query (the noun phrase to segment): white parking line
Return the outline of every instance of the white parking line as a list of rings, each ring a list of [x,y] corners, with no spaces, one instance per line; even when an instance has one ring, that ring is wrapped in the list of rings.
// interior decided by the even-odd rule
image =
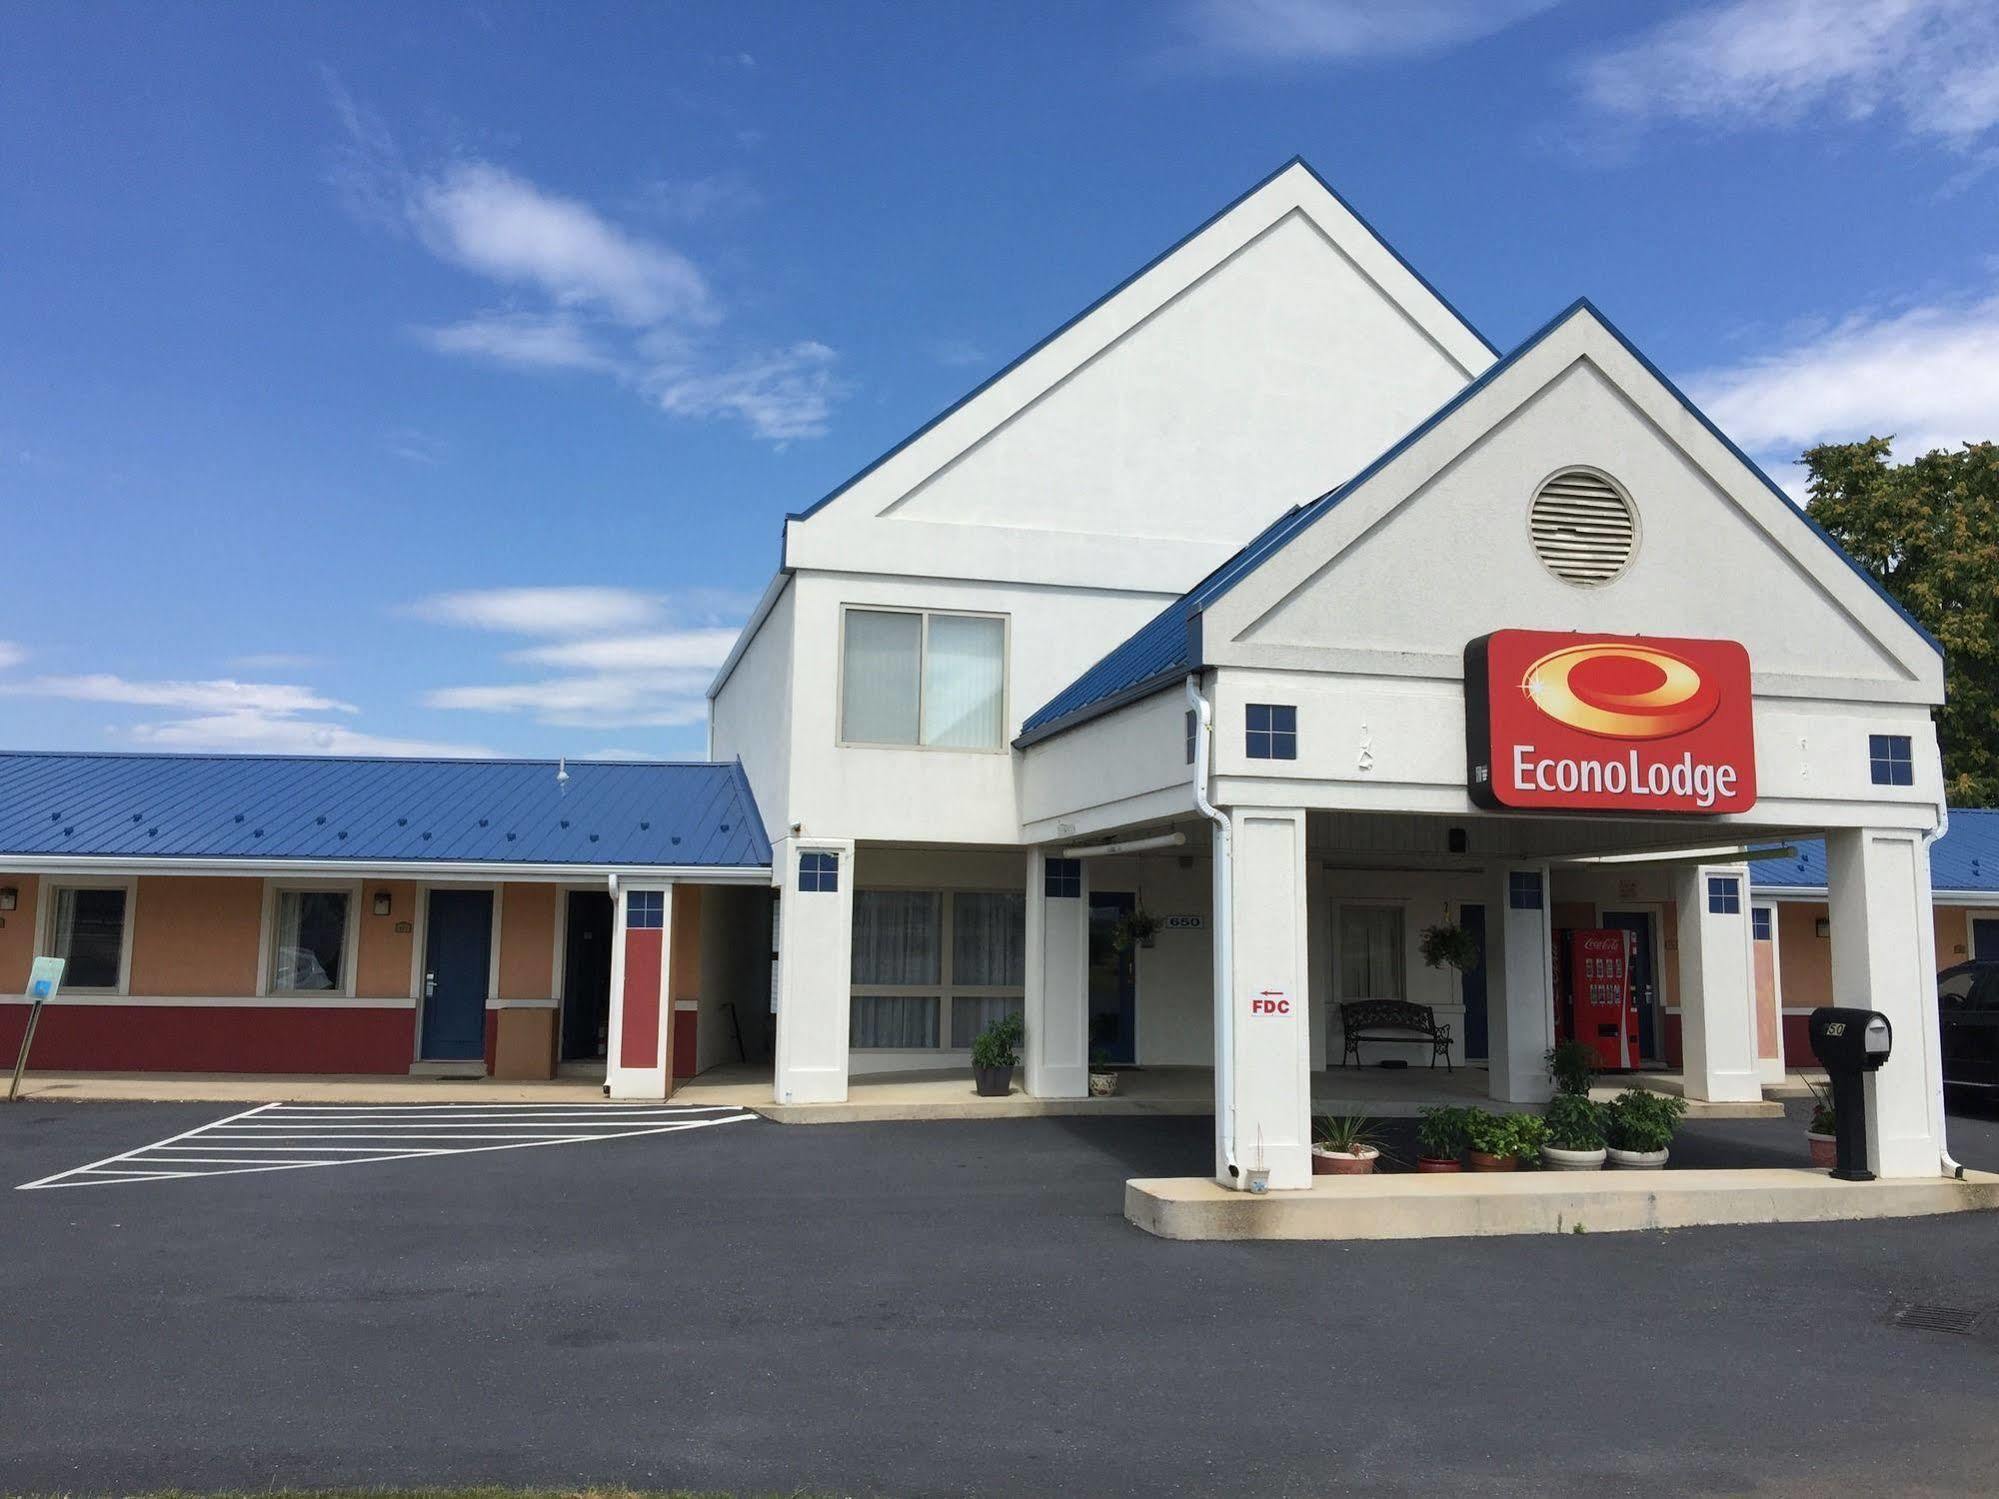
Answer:
[[[132,1150],[18,1186],[17,1190],[116,1184],[374,1163],[661,1135],[755,1119],[749,1111],[712,1106],[634,1105],[534,1105],[307,1106],[272,1103],[249,1109]]]

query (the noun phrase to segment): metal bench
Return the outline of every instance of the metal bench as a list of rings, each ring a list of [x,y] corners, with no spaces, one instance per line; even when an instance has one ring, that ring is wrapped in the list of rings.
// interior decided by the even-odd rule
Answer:
[[[1350,1057],[1355,1065],[1360,1065],[1360,1046],[1363,1041],[1400,1042],[1428,1042],[1432,1052],[1430,1066],[1434,1068],[1437,1057],[1442,1055],[1448,1071],[1454,1071],[1450,1055],[1452,1036],[1450,1025],[1439,1025],[1430,1006],[1404,1001],[1371,1000],[1340,1003],[1339,1007],[1344,1040],[1343,1067]]]

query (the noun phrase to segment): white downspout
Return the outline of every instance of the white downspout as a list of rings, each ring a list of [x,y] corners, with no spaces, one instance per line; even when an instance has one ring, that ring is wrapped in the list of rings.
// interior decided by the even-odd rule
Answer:
[[[1946,1117],[1940,1070],[1933,1093],[1932,1104],[1939,1140],[1944,1142],[1940,1155],[1941,1165],[1945,1174],[1961,1180],[1966,1169],[1950,1155],[1945,1135]],[[1941,794],[1937,803],[1938,819],[1933,829],[1922,836],[1926,854],[1948,833],[1949,811],[1946,799]]]
[[[1228,816],[1213,805],[1208,795],[1213,735],[1213,711],[1200,691],[1198,673],[1185,678],[1186,701],[1196,716],[1195,755],[1192,789],[1195,808],[1214,825],[1214,1017],[1217,1058],[1217,1105],[1223,1161],[1233,1183],[1241,1180],[1236,1157],[1233,1056],[1232,855],[1231,827]]]

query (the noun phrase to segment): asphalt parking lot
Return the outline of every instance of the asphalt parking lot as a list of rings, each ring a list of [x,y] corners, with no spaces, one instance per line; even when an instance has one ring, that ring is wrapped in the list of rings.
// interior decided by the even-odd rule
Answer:
[[[1122,1222],[1122,1178],[1200,1169],[1209,1129],[1205,1119],[1039,1119],[975,1123],[779,1127],[765,1122],[329,1167],[113,1181],[80,1190],[0,1191],[0,1490],[89,1492],[319,1485],[588,1484],[896,1494],[1740,1493],[1991,1492],[1999,1392],[1999,1218],[1356,1245],[1163,1243]],[[0,1109],[0,1151],[12,1188],[214,1123],[229,1107],[99,1104]],[[1795,1120],[1690,1126],[1684,1149],[1802,1153]],[[1969,1335],[1895,1326],[1914,1304],[1993,1310]],[[1967,1164],[1999,1167],[1999,1122],[1961,1115],[1952,1140]]]

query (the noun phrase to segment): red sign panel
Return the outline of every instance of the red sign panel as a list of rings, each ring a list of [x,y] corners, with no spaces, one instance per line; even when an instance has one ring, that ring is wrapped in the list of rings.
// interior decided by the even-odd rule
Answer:
[[[1749,662],[1738,642],[1503,630],[1472,641],[1465,652],[1469,793],[1484,807],[1714,814],[1745,811],[1756,798]]]

